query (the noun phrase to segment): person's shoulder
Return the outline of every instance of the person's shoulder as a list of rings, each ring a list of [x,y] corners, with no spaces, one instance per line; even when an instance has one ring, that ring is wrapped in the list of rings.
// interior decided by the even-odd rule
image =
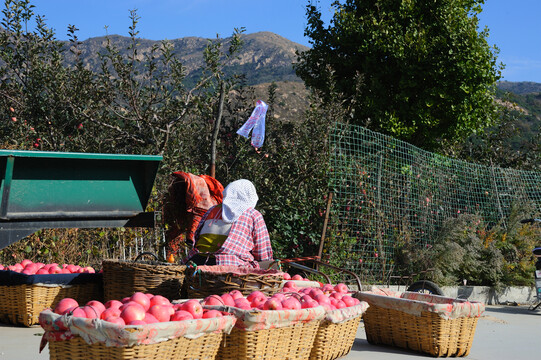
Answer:
[[[262,215],[259,211],[252,207],[250,207],[246,209],[243,214],[247,215],[251,217],[262,217]]]

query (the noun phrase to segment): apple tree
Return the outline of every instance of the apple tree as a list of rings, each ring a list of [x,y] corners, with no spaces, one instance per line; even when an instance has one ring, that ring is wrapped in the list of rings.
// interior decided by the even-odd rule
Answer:
[[[348,111],[354,123],[401,139],[428,150],[438,150],[447,143],[462,139],[472,133],[494,123],[496,107],[493,101],[496,81],[500,78],[501,66],[497,64],[497,49],[487,43],[488,29],[479,30],[479,16],[484,0],[347,0],[333,2],[334,15],[328,27],[323,21],[320,10],[312,2],[306,7],[307,23],[305,33],[310,39],[311,49],[298,55],[296,73],[328,102],[337,96]]]

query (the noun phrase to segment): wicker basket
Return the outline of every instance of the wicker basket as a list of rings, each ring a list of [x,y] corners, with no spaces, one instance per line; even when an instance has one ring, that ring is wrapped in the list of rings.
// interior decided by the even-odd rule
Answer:
[[[141,345],[137,345],[129,347],[110,347],[103,344],[97,344],[89,345],[81,337],[75,337],[69,340],[63,341],[53,341],[49,342],[49,348],[50,360],[85,360],[89,359],[96,360],[112,360],[135,359],[156,360],[171,359],[180,360],[189,359],[214,360],[218,351],[224,333],[210,333],[195,339],[189,339],[181,337],[155,344]]]
[[[237,320],[233,329],[230,334],[226,334],[217,355],[217,360],[244,360],[263,359],[267,360],[302,359],[309,359],[315,337],[325,313],[324,307],[319,306],[315,308],[296,310],[244,310],[237,308],[225,306],[203,306],[207,308],[214,309],[229,313],[235,316]]]
[[[336,313],[336,318],[328,317],[321,322],[315,337],[309,360],[327,360],[336,359],[345,356],[351,351],[362,317],[368,306],[367,302],[361,302],[362,303],[349,308],[331,311],[330,313]]]
[[[216,356],[225,333],[230,333],[237,320],[232,316],[227,316],[216,318],[164,322],[153,324],[130,326],[119,325],[102,320],[75,317],[68,314],[58,315],[49,309],[40,313],[40,324],[45,331],[40,346],[40,352],[48,343],[49,347],[50,359],[93,360],[132,359],[204,359],[213,360]]]
[[[358,293],[355,297],[368,302],[370,306],[363,316],[368,343],[389,345],[429,354],[436,357],[447,356],[467,356],[471,348],[478,318],[484,310],[484,304],[459,300],[432,295],[405,292],[393,294],[389,296],[367,293]],[[464,313],[468,315],[455,317],[456,313]],[[448,318],[447,314],[451,314],[453,318]],[[466,311],[456,310],[462,308]]]
[[[130,296],[136,292],[150,293],[156,295],[160,295],[172,300],[182,298],[181,293],[185,275],[186,266],[153,261],[127,261],[107,259],[102,261],[103,271],[104,297],[106,301],[115,299],[116,300]]]
[[[101,275],[96,274],[96,281],[87,283],[70,285],[38,284],[30,284],[12,285],[8,286],[0,285],[0,322],[16,325],[28,326],[37,325],[40,312],[47,308],[53,308],[63,298],[70,297],[83,304],[91,300],[102,300],[103,296],[101,279]]]
[[[197,267],[191,267],[186,270],[185,287],[186,296],[189,298],[203,298],[213,294],[220,295],[235,290],[239,290],[245,296],[256,290],[260,291],[266,295],[270,296],[280,291],[283,279],[283,273],[277,270],[265,270],[246,267],[228,266],[199,266]]]
[[[314,339],[318,330],[320,322],[315,320],[308,323],[301,323],[282,328],[250,331],[234,328],[230,334],[224,336],[223,344],[219,349],[216,360],[246,360],[258,359],[273,360],[296,359],[308,359],[313,345]]]

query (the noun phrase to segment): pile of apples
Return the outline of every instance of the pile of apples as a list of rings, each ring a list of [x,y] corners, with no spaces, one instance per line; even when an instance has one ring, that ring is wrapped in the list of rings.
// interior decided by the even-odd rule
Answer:
[[[20,262],[14,265],[6,266],[0,264],[0,270],[9,270],[29,275],[56,274],[88,273],[96,273],[95,269],[92,266],[82,267],[78,265],[68,264],[63,264],[61,267],[59,264],[55,263],[46,264],[42,263],[35,263],[28,259],[25,259]]]
[[[160,295],[154,295],[140,292],[136,292],[131,296],[120,300],[109,300],[104,304],[96,300],[90,301],[83,306],[79,306],[76,300],[69,298],[62,299],[55,307],[54,312],[59,315],[70,314],[75,317],[79,317],[92,319],[97,318],[120,325],[142,325],[162,322],[188,320],[195,319],[219,317],[224,316],[220,311],[203,309],[200,301],[195,299],[191,299],[179,304],[173,304],[166,298]]]
[[[257,309],[262,310],[297,310],[322,306],[328,311],[354,306],[360,304],[359,300],[350,296],[347,285],[340,283],[335,285],[327,284],[320,288],[306,288],[298,289],[294,281],[287,281],[282,290],[282,291],[271,296],[267,296],[260,291],[254,291],[245,297],[238,289],[221,295],[210,295],[203,300],[203,305],[216,306],[229,306],[247,310]]]

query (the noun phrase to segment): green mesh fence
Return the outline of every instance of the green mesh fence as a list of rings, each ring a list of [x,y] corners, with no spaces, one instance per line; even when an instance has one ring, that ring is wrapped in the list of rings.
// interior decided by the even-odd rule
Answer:
[[[330,137],[331,151],[331,175],[330,186],[333,193],[332,208],[329,221],[328,244],[335,244],[333,248],[326,248],[326,253],[341,260],[341,265],[358,273],[369,274],[371,280],[378,282],[386,281],[394,270],[394,252],[398,241],[406,237],[420,246],[430,246],[445,219],[473,213],[481,215],[488,224],[504,224],[514,203],[528,203],[536,210],[541,203],[541,173],[482,166],[449,158],[422,150],[409,144],[358,126],[336,123]]]

